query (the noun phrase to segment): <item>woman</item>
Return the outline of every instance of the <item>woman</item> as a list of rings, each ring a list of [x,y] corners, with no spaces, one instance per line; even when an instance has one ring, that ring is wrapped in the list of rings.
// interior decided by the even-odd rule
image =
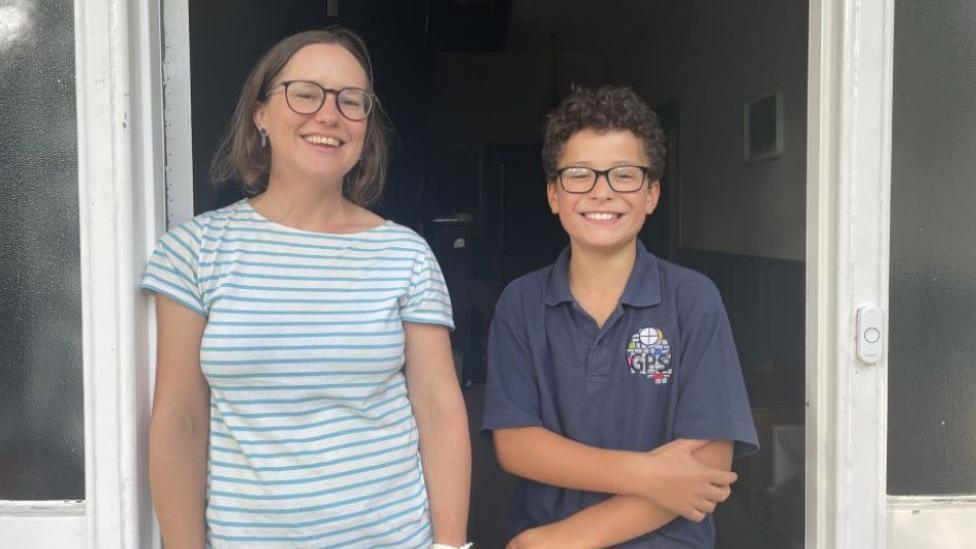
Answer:
[[[407,228],[382,219],[365,208],[381,193],[386,159],[384,128],[365,44],[354,32],[336,27],[289,36],[265,53],[246,81],[228,134],[213,165],[216,178],[240,177],[250,198],[199,216],[163,235],[151,259],[142,285],[156,294],[158,341],[156,391],[150,430],[150,481],[166,547],[401,547],[458,546],[464,543],[470,479],[470,454],[466,414],[454,371],[447,329],[452,326],[449,297],[438,264],[423,238]]]

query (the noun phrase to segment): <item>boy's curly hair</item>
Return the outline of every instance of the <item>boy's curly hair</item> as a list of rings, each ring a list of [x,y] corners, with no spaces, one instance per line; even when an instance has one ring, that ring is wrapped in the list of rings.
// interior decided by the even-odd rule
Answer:
[[[557,162],[567,141],[577,132],[587,129],[603,132],[613,130],[629,130],[641,141],[643,150],[650,162],[649,181],[659,181],[663,173],[665,161],[665,137],[657,116],[630,87],[603,86],[595,89],[591,88],[574,87],[569,95],[552,111],[546,116],[542,152],[543,168],[548,182],[556,179]]]

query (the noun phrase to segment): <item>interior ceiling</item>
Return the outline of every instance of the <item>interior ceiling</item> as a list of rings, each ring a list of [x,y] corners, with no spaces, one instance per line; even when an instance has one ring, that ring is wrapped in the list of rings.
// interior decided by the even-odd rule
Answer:
[[[577,52],[588,52],[611,49],[614,44],[639,42],[640,36],[656,18],[667,17],[667,12],[680,0],[531,0],[427,0],[428,44],[437,50],[450,51]]]
[[[511,51],[589,51],[600,48],[602,43],[618,41],[623,35],[628,35],[647,27],[639,24],[658,15],[676,0],[557,0],[512,0],[511,12],[506,36],[505,49]]]

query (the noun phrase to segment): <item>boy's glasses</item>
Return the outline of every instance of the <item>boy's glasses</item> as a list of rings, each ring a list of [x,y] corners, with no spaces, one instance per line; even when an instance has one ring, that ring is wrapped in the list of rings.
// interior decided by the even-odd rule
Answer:
[[[636,192],[642,188],[649,171],[649,167],[632,165],[621,165],[605,170],[598,170],[583,166],[569,166],[557,170],[557,175],[562,189],[566,192],[576,194],[582,194],[591,192],[600,176],[604,176],[607,180],[610,187],[614,192],[625,193]]]
[[[340,89],[327,89],[314,82],[299,80],[283,82],[264,95],[264,100],[283,88],[287,105],[295,112],[299,114],[314,114],[320,110],[329,94],[335,94],[337,109],[342,116],[352,121],[361,121],[367,118],[373,107],[374,97],[372,93],[364,89],[352,87],[347,87]]]

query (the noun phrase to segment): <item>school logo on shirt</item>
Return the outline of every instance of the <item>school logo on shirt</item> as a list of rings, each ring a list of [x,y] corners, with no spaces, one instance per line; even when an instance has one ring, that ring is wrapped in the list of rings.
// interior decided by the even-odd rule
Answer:
[[[671,346],[663,331],[654,327],[647,327],[639,330],[631,336],[627,346],[627,362],[632,373],[645,376],[657,385],[667,384],[672,376],[671,359]]]

